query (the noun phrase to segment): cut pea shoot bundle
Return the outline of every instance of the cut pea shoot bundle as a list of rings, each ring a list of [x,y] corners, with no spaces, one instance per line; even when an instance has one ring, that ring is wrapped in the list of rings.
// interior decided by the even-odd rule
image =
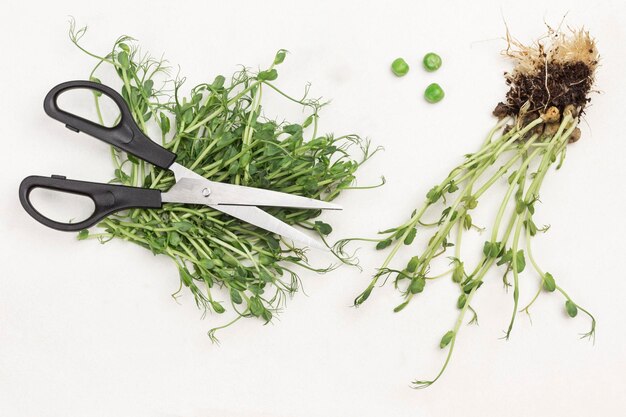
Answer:
[[[280,90],[274,83],[278,75],[276,67],[285,59],[286,51],[279,50],[269,68],[255,73],[243,67],[229,79],[221,75],[191,88],[188,97],[183,94],[183,78],[171,79],[164,61],[140,53],[136,41],[126,36],[119,37],[109,52],[101,56],[87,51],[79,43],[87,28],[76,29],[72,21],[70,36],[73,43],[98,61],[90,75],[90,80],[98,82],[99,72],[108,67],[121,83],[121,91],[136,121],[144,132],[155,128],[164,147],[176,153],[178,163],[211,180],[274,190],[329,201],[353,186],[355,172],[371,155],[368,142],[352,134],[340,136],[318,134],[318,114],[324,103],[307,98],[308,86],[303,98],[296,99]],[[301,281],[296,271],[303,269],[323,273],[333,268],[315,268],[309,264],[304,249],[279,240],[278,236],[205,206],[166,204],[160,209],[134,209],[108,218],[98,225],[104,230],[94,232],[82,231],[78,239],[96,238],[104,243],[114,238],[130,241],[158,254],[170,257],[180,274],[180,287],[175,296],[185,289],[190,290],[199,309],[221,313],[230,310],[235,318],[209,332],[210,339],[215,340],[215,331],[232,324],[243,317],[256,317],[267,323],[283,306],[287,296],[298,290]],[[112,148],[115,177],[111,182],[166,191],[173,185],[175,179],[170,171],[159,169]],[[284,101],[304,109],[303,123],[289,123],[267,119],[262,114],[262,93],[269,90],[276,92]],[[323,239],[333,230],[330,225],[316,219],[320,210],[270,208],[269,213],[290,225],[297,225],[315,232]],[[348,150],[355,145],[361,155],[358,161],[352,158]],[[102,123],[100,96],[94,95],[96,109]]]
[[[494,113],[499,119],[478,151],[464,156],[464,161],[452,170],[446,178],[427,192],[425,200],[402,225],[380,232],[382,237],[375,239],[356,239],[376,242],[376,249],[390,252],[366,289],[355,300],[356,307],[365,302],[377,285],[385,282],[391,277],[396,288],[402,292],[403,300],[393,311],[400,312],[413,300],[436,285],[436,281],[448,276],[459,287],[458,295],[449,303],[458,309],[458,317],[452,328],[443,332],[439,346],[449,352],[439,372],[430,380],[414,380],[414,388],[424,388],[438,380],[448,366],[460,328],[470,314],[469,323],[477,323],[477,314],[471,302],[493,266],[502,270],[505,287],[512,287],[512,307],[505,334],[508,339],[511,334],[518,312],[527,312],[543,293],[556,294],[562,297],[565,314],[573,318],[581,312],[590,319],[590,330],[582,336],[594,338],[595,318],[574,300],[561,286],[558,274],[549,272],[541,267],[531,249],[532,238],[548,229],[536,225],[534,216],[540,201],[540,191],[548,173],[554,165],[558,169],[562,166],[568,145],[580,138],[579,119],[588,103],[598,59],[595,43],[586,31],[577,31],[567,34],[551,31],[547,39],[528,48],[511,39],[506,54],[516,63],[513,71],[505,75],[509,90],[504,101],[496,106]],[[491,227],[485,231],[486,240],[481,248],[469,248],[470,251],[480,252],[481,258],[475,265],[468,262],[462,250],[463,235],[477,228],[471,214],[480,208],[481,197],[499,182],[505,184]],[[520,276],[524,272],[536,276],[538,289],[525,305],[519,301]],[[411,246],[417,234],[430,229],[434,230],[424,250],[419,253]],[[430,270],[435,258],[448,255],[449,267],[442,273]],[[403,247],[414,254],[408,262],[399,266],[392,265]],[[344,247],[352,238],[336,243],[337,252],[345,254]],[[436,217],[433,221],[427,218],[434,212]]]

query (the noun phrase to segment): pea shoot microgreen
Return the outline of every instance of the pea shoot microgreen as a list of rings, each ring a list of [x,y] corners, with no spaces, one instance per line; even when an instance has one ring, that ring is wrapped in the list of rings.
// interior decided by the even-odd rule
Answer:
[[[268,68],[255,72],[243,67],[229,78],[218,75],[185,91],[184,77],[171,77],[166,61],[141,53],[137,41],[127,36],[118,37],[109,52],[101,55],[90,52],[80,44],[87,27],[77,28],[72,19],[69,33],[71,41],[82,51],[97,61],[88,78],[100,83],[99,74],[108,71],[116,76],[123,96],[142,131],[159,131],[161,144],[178,155],[177,162],[212,180],[275,190],[330,201],[346,190],[358,188],[353,186],[357,169],[376,152],[370,150],[370,142],[354,134],[337,136],[319,134],[319,112],[326,103],[308,97],[308,85],[303,98],[295,98],[279,89],[277,68],[285,59],[287,51],[279,50]],[[168,204],[157,210],[136,209],[107,218],[99,225],[100,231],[81,231],[77,237],[82,240],[93,238],[105,243],[115,238],[135,243],[159,255],[168,256],[179,271],[180,287],[172,296],[179,297],[184,289],[190,291],[201,311],[220,314],[230,311],[235,318],[208,332],[214,342],[216,331],[247,317],[257,318],[268,324],[280,310],[288,297],[301,287],[299,269],[323,273],[333,270],[336,265],[320,268],[309,265],[305,249],[281,241],[276,235],[220,213],[205,206]],[[114,169],[113,183],[166,190],[174,184],[174,175],[112,148],[111,153]],[[287,103],[303,108],[306,114],[301,124],[268,119],[262,115],[262,96],[265,91],[275,91]],[[318,219],[321,211],[271,208],[268,212],[287,223],[311,230],[323,239],[333,231],[331,225]],[[102,124],[99,95],[94,95],[94,103]],[[357,160],[351,156],[353,146],[361,153]]]

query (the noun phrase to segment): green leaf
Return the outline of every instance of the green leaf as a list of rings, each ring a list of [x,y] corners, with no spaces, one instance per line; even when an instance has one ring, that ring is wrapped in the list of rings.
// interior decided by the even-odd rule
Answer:
[[[89,231],[87,229],[83,229],[85,230],[82,230],[78,233],[77,238],[79,240],[83,240],[87,239],[89,235]]]
[[[546,272],[544,275],[543,280],[543,287],[546,291],[550,292],[554,292],[556,288],[556,285],[555,280],[553,277],[550,273]]]
[[[565,306],[567,314],[572,318],[576,317],[578,313],[578,309],[575,303],[574,303],[570,300],[565,301]]]
[[[464,293],[469,294],[474,288],[478,288],[482,285],[483,281],[474,280],[470,280],[468,283],[463,286],[463,289]]]
[[[393,311],[396,312],[396,313],[401,311],[408,305],[409,301],[407,300],[394,308]]]
[[[262,287],[262,286],[257,283],[253,283],[255,284],[250,284],[248,287],[248,289],[252,294],[257,295],[262,295],[262,294],[264,291]]]
[[[405,237],[404,242],[405,245],[409,245],[412,244],[416,236],[417,230],[416,228],[412,228]]]
[[[369,287],[358,296],[356,298],[354,302],[355,306],[359,306],[360,305],[365,301],[367,300],[371,293],[373,289],[373,285],[370,285]]]
[[[381,250],[386,248],[391,245],[392,242],[391,239],[387,239],[377,243],[376,248],[377,250]]]
[[[438,186],[434,186],[431,190],[429,190],[426,196],[427,199],[430,204],[434,204],[437,200],[438,201],[441,196],[441,191],[440,191]]]
[[[276,53],[274,61],[274,65],[278,65],[282,63],[284,60],[286,56],[287,51],[283,49],[281,49]]]
[[[477,206],[478,202],[476,198],[474,196],[470,195],[463,198],[464,203],[465,201],[465,206],[469,209],[475,209]]]
[[[483,251],[484,255],[488,258],[495,258],[500,254],[501,250],[501,242],[492,242],[488,241],[484,243]]]
[[[271,235],[269,235],[266,237],[266,241],[269,247],[276,250],[280,248],[280,243],[278,239]]]
[[[326,236],[330,234],[331,233],[333,229],[332,229],[331,225],[321,221],[315,221],[315,229],[321,234]]]
[[[231,176],[236,175],[240,168],[240,164],[239,161],[234,161],[230,166],[228,172],[229,175]]]
[[[225,77],[221,75],[217,75],[219,76],[216,76],[212,84],[211,85],[214,89],[218,90],[222,88],[224,84],[225,81]]]
[[[194,225],[191,223],[183,221],[179,222],[172,222],[172,226],[174,227],[179,231],[183,233],[187,232],[194,228]]]
[[[212,270],[215,266],[215,262],[213,260],[204,258],[206,259],[199,260],[201,261],[199,262],[201,266],[208,270]]]
[[[508,178],[507,181],[509,185],[512,184],[517,174],[517,171],[513,171]]]
[[[231,288],[230,291],[230,297],[233,303],[236,304],[241,304],[243,301],[242,297],[240,293],[240,292],[233,288]]]
[[[183,114],[182,119],[184,123],[188,125],[189,124],[193,121],[194,113],[193,115],[193,110],[192,108],[188,108]]]
[[[128,51],[120,51],[117,55],[117,60],[119,64],[122,69],[127,69],[130,67],[130,63],[129,56],[127,52]]]
[[[403,236],[406,230],[406,227],[401,227],[396,229],[395,228],[395,232],[391,238],[395,240],[396,240]],[[386,232],[382,232],[380,233],[384,233]],[[392,230],[389,231],[393,231],[393,228]]]
[[[144,82],[143,87],[144,93],[148,96],[152,95],[152,90],[154,85],[154,81],[150,79],[149,79]]]
[[[88,79],[91,81],[100,84],[102,84],[101,80],[99,78],[92,76]],[[92,90],[92,93],[97,97],[98,97],[102,96],[102,92],[94,90]]]
[[[465,274],[464,273],[464,267],[462,262],[459,262],[457,266],[455,268],[452,274],[452,278],[453,282],[457,283],[461,283],[463,280]]]
[[[452,331],[448,331],[442,338],[439,345],[441,349],[442,349],[449,345],[449,344],[452,340],[455,334],[454,331],[450,330]]]
[[[210,301],[211,306],[214,311],[219,314],[221,314],[225,312],[225,310],[223,306],[219,303],[215,301]]]
[[[533,219],[529,219],[524,221],[524,225],[527,229],[530,235],[531,236],[535,236],[537,232],[537,228],[536,224],[531,220]]]
[[[208,275],[204,274],[203,273],[202,278],[205,282],[208,288],[212,288],[214,284],[214,281],[212,277]]]
[[[240,159],[240,165],[242,166],[246,166],[250,163],[251,157],[252,157],[250,152],[248,151],[243,154]]]
[[[258,274],[261,281],[269,283],[269,282],[273,282],[274,280],[273,276],[267,272],[263,270]],[[296,262],[300,260],[298,259],[297,259]]]
[[[181,240],[181,236],[175,231],[173,231],[168,233],[168,243],[172,246],[177,248]]]
[[[261,316],[265,321],[266,324],[270,322],[273,316],[270,310],[266,309],[264,309],[261,314]]]
[[[276,69],[272,69],[270,70],[262,71],[258,74],[257,78],[261,81],[272,81],[277,79],[278,75],[277,71]]]
[[[264,308],[261,301],[257,296],[254,296],[249,299],[248,304],[250,311],[255,317],[259,317],[262,313],[264,309]]]
[[[525,268],[526,262],[525,263],[524,251],[519,249],[517,253],[516,253],[514,266],[517,273],[521,273]]]
[[[483,254],[488,258],[492,257],[491,256],[493,243],[489,241],[487,241],[484,243],[483,250]]]
[[[170,120],[164,113],[160,113],[159,118],[159,125],[161,130],[163,134],[167,134],[170,130],[171,126],[170,125]]]
[[[117,169],[114,171],[114,175],[116,179],[123,183],[127,182],[130,178],[122,169]]]
[[[467,214],[466,213],[463,219],[463,226],[465,230],[470,230],[472,226],[472,219],[471,215]]]
[[[424,290],[426,280],[422,277],[416,277],[418,278],[414,278],[409,286],[409,290],[411,294],[415,294],[420,293]]]
[[[465,305],[467,300],[467,296],[465,293],[461,293],[463,294],[460,294],[457,300],[457,307],[458,309],[462,309]]]
[[[193,283],[193,279],[186,269],[180,267],[179,272],[179,273],[181,281],[186,287],[190,287]]]
[[[413,256],[410,260],[407,265],[406,270],[411,273],[415,272],[419,264],[419,260],[418,256]]]

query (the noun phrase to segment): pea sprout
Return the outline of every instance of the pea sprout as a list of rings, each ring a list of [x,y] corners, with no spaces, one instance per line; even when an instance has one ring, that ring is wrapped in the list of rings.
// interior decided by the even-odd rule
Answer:
[[[595,317],[568,295],[559,283],[562,278],[541,268],[530,245],[535,236],[548,231],[548,227],[537,227],[535,215],[540,203],[541,188],[548,173],[554,167],[561,169],[568,145],[580,139],[580,131],[577,126],[588,102],[598,61],[598,53],[594,41],[587,32],[580,30],[567,35],[552,30],[544,40],[529,47],[508,38],[510,43],[505,53],[516,63],[513,71],[505,75],[509,89],[505,101],[498,104],[493,113],[499,119],[477,151],[466,155],[463,161],[451,171],[446,178],[427,192],[423,203],[416,208],[404,223],[380,232],[378,238],[343,239],[335,244],[336,252],[348,259],[347,246],[353,240],[373,242],[378,250],[388,251],[388,255],[363,292],[354,299],[355,307],[363,304],[371,295],[376,286],[393,277],[393,285],[400,291],[402,299],[393,311],[402,312],[410,301],[421,298],[444,277],[449,276],[458,290],[450,304],[459,312],[452,329],[445,331],[438,345],[447,352],[443,365],[433,378],[413,380],[413,388],[425,388],[439,380],[450,362],[461,327],[469,314],[468,324],[478,323],[478,315],[473,303],[475,295],[494,268],[500,268],[505,289],[512,289],[512,306],[504,338],[510,338],[519,311],[530,315],[530,307],[543,295],[560,295],[565,299],[565,314],[573,319],[581,312],[590,319],[590,330],[581,336],[593,340],[596,326]],[[479,207],[479,201],[498,182],[505,186],[499,197],[499,205],[490,228],[485,229],[474,224],[473,214]],[[536,275],[537,290],[525,307],[520,307],[520,277],[526,271]],[[486,233],[486,239],[481,248],[467,248],[462,238],[472,230]],[[434,230],[424,250],[418,251],[413,247],[416,235],[426,234],[427,230]],[[442,273],[433,272],[433,261],[446,255],[450,258],[449,267]],[[408,263],[395,260],[404,247],[412,257]],[[475,265],[466,260],[465,249],[481,256]]]

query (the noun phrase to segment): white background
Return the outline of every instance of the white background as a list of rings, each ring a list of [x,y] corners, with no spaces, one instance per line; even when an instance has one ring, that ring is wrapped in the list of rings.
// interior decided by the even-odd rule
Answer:
[[[617,415],[626,405],[624,234],[626,144],[623,131],[625,105],[626,3],[579,1],[468,2],[266,1],[207,2],[117,1],[68,1],[3,3],[0,110],[3,163],[0,190],[0,416],[15,417],[38,416],[234,416],[352,416]],[[16,198],[19,181],[28,174],[64,174],[71,178],[101,181],[110,179],[111,166],[106,146],[83,135],[77,137],[42,112],[42,99],[49,88],[61,81],[86,77],[93,61],[72,46],[66,36],[68,14],[91,27],[83,42],[92,50],[105,53],[119,34],[138,37],[142,47],[179,65],[191,85],[236,70],[236,64],[267,65],[280,47],[292,52],[280,69],[279,85],[296,94],[310,80],[314,95],[334,99],[321,118],[322,131],[360,134],[387,148],[359,173],[359,183],[366,186],[385,174],[388,184],[378,190],[346,193],[339,201],[346,210],[325,216],[335,229],[334,238],[368,235],[403,221],[429,188],[478,145],[494,121],[489,113],[506,91],[501,74],[510,66],[501,55],[505,25],[524,43],[545,32],[544,21],[556,26],[567,11],[566,23],[575,27],[585,25],[597,39],[602,60],[593,101],[581,126],[583,139],[570,148],[564,168],[547,176],[537,221],[553,225],[548,235],[537,237],[534,249],[540,261],[579,303],[595,313],[599,322],[596,345],[577,339],[589,324],[585,318],[567,319],[558,295],[542,296],[533,311],[533,324],[521,314],[510,341],[499,340],[511,312],[511,296],[503,291],[499,273],[490,274],[474,303],[480,314],[480,327],[463,327],[451,366],[440,382],[425,391],[410,390],[411,379],[433,377],[445,357],[436,344],[454,322],[456,291],[446,280],[432,285],[399,315],[390,311],[401,300],[391,286],[379,288],[361,309],[349,308],[355,295],[364,289],[383,255],[365,247],[359,252],[364,272],[345,267],[325,276],[302,275],[308,296],[299,293],[271,326],[250,319],[222,333],[220,346],[211,345],[205,331],[222,321],[212,315],[202,321],[190,295],[175,303],[169,295],[179,286],[174,264],[126,242],[78,242],[73,235],[46,229],[26,215]],[[425,86],[436,80],[448,94],[443,102],[430,106],[420,97]],[[429,75],[418,66],[422,55],[433,49],[445,59],[441,70]],[[406,57],[413,70],[400,80],[389,73],[389,63],[398,56]],[[522,278],[522,299],[527,301],[538,279],[530,272]],[[270,96],[273,114],[301,115]],[[311,257],[320,264],[330,261],[317,253]]]

